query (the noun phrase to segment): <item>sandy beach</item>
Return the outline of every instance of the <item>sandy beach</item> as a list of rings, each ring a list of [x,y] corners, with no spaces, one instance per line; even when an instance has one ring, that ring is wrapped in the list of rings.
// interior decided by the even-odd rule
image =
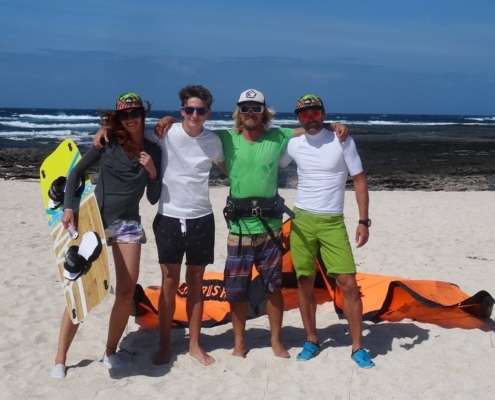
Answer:
[[[62,381],[48,376],[53,365],[64,301],[41,198],[39,183],[35,180],[0,180],[0,209],[2,220],[0,231],[0,264],[1,280],[0,327],[3,339],[0,349],[0,391],[2,398],[107,399],[163,398],[172,399],[411,399],[490,399],[495,391],[495,339],[493,331],[452,329],[407,320],[397,323],[364,324],[365,344],[376,363],[376,369],[360,370],[350,358],[350,339],[346,332],[347,322],[338,318],[330,301],[318,307],[317,326],[322,348],[321,354],[309,362],[298,362],[294,359],[306,339],[298,309],[284,313],[283,340],[293,358],[287,360],[274,357],[270,347],[267,316],[248,321],[246,339],[250,351],[245,359],[231,356],[233,337],[231,323],[203,330],[202,344],[217,360],[211,366],[203,367],[187,354],[187,329],[174,329],[172,339],[173,355],[171,364],[160,367],[151,365],[150,356],[159,343],[157,331],[142,331],[131,316],[121,346],[121,356],[129,365],[119,372],[108,370],[100,361],[104,350],[109,314],[113,301],[112,294],[84,321],[69,352],[67,377]],[[370,217],[373,221],[368,244],[354,252],[359,271],[420,279],[442,280],[454,283],[471,295],[483,289],[495,295],[494,263],[495,191],[371,191],[370,196]],[[141,286],[160,284],[160,276],[151,224],[157,208],[142,201],[141,212],[149,241],[143,248],[140,279]],[[216,216],[216,248],[215,263],[207,267],[207,271],[223,271],[227,231],[221,212],[228,187],[212,187],[210,193]],[[351,238],[357,221],[357,208],[353,191],[346,194],[345,215]],[[295,189],[281,189],[289,207],[294,203]]]

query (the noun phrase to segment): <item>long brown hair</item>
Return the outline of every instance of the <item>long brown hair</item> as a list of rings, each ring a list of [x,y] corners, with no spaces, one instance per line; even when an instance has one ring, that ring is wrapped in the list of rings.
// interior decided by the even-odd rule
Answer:
[[[125,153],[132,158],[139,156],[142,149],[140,145],[132,141],[131,135],[129,133],[124,127],[118,116],[116,111],[104,110],[100,110],[99,113],[101,119],[100,124],[101,126],[106,128],[109,134],[110,139],[115,139],[119,145],[121,145]],[[146,108],[143,108],[142,117],[142,129],[144,135],[145,125],[145,120],[146,116],[151,109],[151,103],[145,100]]]

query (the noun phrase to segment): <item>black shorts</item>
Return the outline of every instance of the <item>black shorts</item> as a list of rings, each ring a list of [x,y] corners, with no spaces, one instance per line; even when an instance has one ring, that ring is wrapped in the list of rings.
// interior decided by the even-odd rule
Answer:
[[[215,231],[215,223],[213,213],[200,218],[183,220],[186,225],[181,227],[181,219],[165,216],[161,214],[157,214],[153,222],[153,227],[158,253],[158,259],[160,264],[182,264],[184,253],[186,254],[186,265],[196,265],[205,266],[213,263],[214,259]]]

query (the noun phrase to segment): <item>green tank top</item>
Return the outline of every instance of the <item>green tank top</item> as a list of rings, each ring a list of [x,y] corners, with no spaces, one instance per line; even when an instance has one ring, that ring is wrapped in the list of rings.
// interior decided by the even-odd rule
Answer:
[[[236,198],[259,197],[273,197],[277,193],[278,179],[278,163],[287,146],[288,142],[293,135],[293,130],[286,128],[273,128],[264,132],[260,139],[254,143],[246,141],[241,133],[231,130],[219,130],[215,131],[222,141],[226,167],[230,183],[231,197]],[[237,223],[232,223],[231,233],[256,234],[267,232],[258,217],[244,217]],[[266,218],[270,228],[274,230],[281,228],[282,220]]]

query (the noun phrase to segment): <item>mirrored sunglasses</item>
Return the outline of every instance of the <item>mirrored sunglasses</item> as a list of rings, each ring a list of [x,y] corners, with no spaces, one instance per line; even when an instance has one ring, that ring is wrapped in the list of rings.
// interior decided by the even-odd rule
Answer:
[[[309,110],[303,111],[297,114],[298,117],[300,121],[307,121],[310,117],[310,115],[313,119],[317,119],[321,117],[322,115],[322,110],[318,110],[312,109],[313,110]]]
[[[239,106],[239,108],[240,112],[244,114],[247,113],[251,112],[254,113],[262,113],[264,110],[264,106],[253,106],[241,105],[243,106]]]
[[[196,111],[198,115],[203,116],[209,111],[209,108],[207,107],[197,107],[185,106],[180,108],[188,115],[192,115]]]
[[[123,121],[130,119],[133,119],[141,117],[143,113],[143,109],[141,108],[135,108],[130,111],[130,112],[123,110],[117,111],[117,115],[120,120]]]

